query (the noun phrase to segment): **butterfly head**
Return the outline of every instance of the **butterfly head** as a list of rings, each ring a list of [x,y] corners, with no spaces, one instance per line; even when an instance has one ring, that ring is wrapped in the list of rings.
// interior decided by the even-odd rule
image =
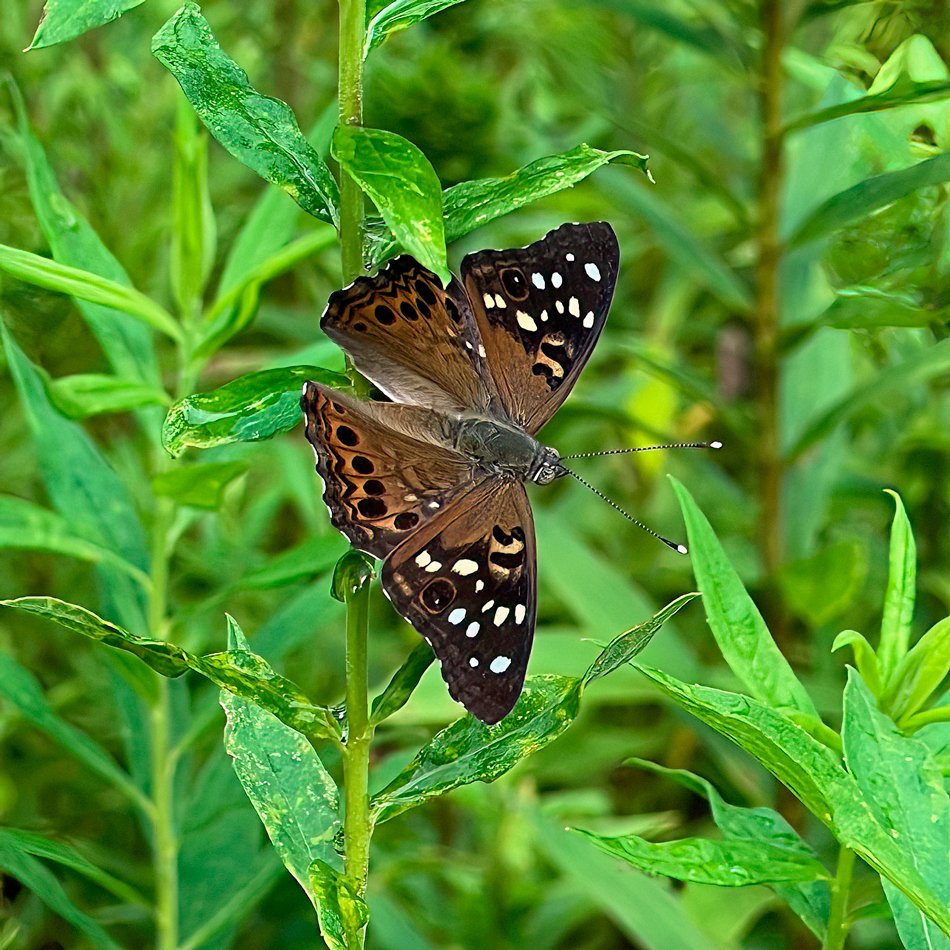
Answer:
[[[545,485],[569,473],[561,463],[559,454],[555,449],[542,446],[534,468],[529,474],[529,479],[537,484]]]

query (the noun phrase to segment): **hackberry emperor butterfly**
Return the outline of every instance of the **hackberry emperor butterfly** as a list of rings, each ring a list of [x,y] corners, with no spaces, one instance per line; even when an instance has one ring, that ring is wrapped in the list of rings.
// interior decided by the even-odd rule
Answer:
[[[373,277],[363,277],[331,296],[320,326],[350,354],[357,368],[394,402],[362,402],[316,383],[305,384],[302,405],[332,523],[358,548],[384,560],[382,588],[397,610],[431,643],[452,696],[483,722],[496,723],[512,709],[522,689],[535,626],[537,569],[533,520],[524,482],[547,483],[564,473],[557,452],[533,438],[566,398],[591,353],[605,323],[619,265],[619,247],[611,226],[601,223],[564,225],[523,249],[477,252],[462,260],[461,275],[444,290],[436,276],[407,255],[396,259]]]

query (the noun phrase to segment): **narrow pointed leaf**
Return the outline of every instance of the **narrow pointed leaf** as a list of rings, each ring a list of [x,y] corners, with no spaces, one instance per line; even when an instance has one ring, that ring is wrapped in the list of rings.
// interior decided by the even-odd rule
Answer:
[[[916,547],[912,529],[900,498],[895,492],[888,492],[895,500],[895,513],[891,530],[889,553],[889,573],[884,605],[878,654],[882,680],[887,685],[897,666],[907,653],[916,597]]]
[[[463,0],[393,0],[372,17],[367,25],[364,43],[364,59],[371,50],[379,45],[391,34],[404,30],[425,19],[450,7],[463,2]]]
[[[583,683],[576,678],[549,675],[531,677],[512,712],[496,725],[488,726],[467,715],[437,734],[395,779],[372,800],[376,822],[385,821],[409,809],[462,785],[478,781],[491,782],[561,734],[576,717]]]
[[[24,282],[119,311],[164,333],[176,342],[182,339],[181,328],[171,315],[158,304],[134,289],[88,271],[62,264],[45,257],[0,244],[0,270]]]
[[[284,189],[307,212],[334,225],[338,223],[339,194],[336,182],[323,160],[302,134],[290,107],[280,100],[259,94],[250,83],[247,74],[222,50],[196,3],[188,2],[164,24],[152,40],[152,52],[174,76],[202,121],[214,137],[236,158],[270,182]]]
[[[877,709],[874,699],[855,671],[851,669],[845,693],[843,733],[846,761],[878,821],[901,847],[944,908],[950,908],[950,802],[941,773],[926,745],[915,738],[903,736],[892,721]],[[884,888],[905,946],[947,950],[950,946],[950,931],[941,932],[936,923],[924,916],[893,883],[884,879]],[[947,927],[950,914],[944,914],[943,926]]]
[[[698,585],[702,593],[708,623],[729,666],[753,696],[774,706],[795,709],[816,717],[817,712],[809,695],[776,645],[761,615],[729,561],[710,524],[689,493],[677,480],[671,479],[682,510],[688,533],[690,554]]]
[[[90,30],[117,19],[124,13],[140,5],[145,0],[46,0],[42,17],[28,50],[49,47],[75,38]]]
[[[424,642],[417,645],[397,671],[383,692],[373,700],[371,711],[371,723],[377,725],[395,713],[405,705],[424,674],[434,660],[434,655],[430,646]]]
[[[206,448],[231,443],[263,440],[295,427],[301,422],[300,395],[304,382],[312,380],[339,388],[350,385],[347,378],[319,367],[298,366],[264,371],[244,376],[210,392],[193,394],[172,406],[163,425],[162,443],[171,455],[178,456],[187,446]]]
[[[369,921],[369,913],[366,903],[356,893],[342,874],[324,861],[318,860],[311,865],[310,872],[311,885],[318,899],[318,917],[321,934],[330,950],[362,950],[363,942],[362,935]]]
[[[233,480],[246,471],[247,464],[238,460],[233,462],[217,462],[186,465],[161,473],[152,480],[152,487],[157,495],[174,498],[179,504],[205,509],[214,510],[220,507],[225,489]]]
[[[373,201],[398,244],[420,263],[438,275],[446,286],[451,278],[446,259],[446,239],[443,221],[442,190],[435,172],[425,155],[414,145],[403,137],[383,130],[351,126],[339,126],[333,137],[332,153],[343,169]]]
[[[881,700],[881,705],[903,724],[910,717],[919,711],[939,689],[950,673],[950,618],[944,618],[923,635],[898,665],[893,676],[891,685]]]
[[[48,389],[50,398],[60,412],[72,419],[83,419],[100,414],[125,412],[145,406],[167,406],[171,400],[163,390],[140,382],[103,374],[78,374],[59,378],[49,382]]]
[[[874,649],[864,636],[855,630],[845,630],[837,635],[832,645],[832,652],[835,652],[845,646],[851,646],[857,667],[865,682],[876,696],[880,695],[882,687],[878,659]]]
[[[690,593],[681,596],[661,610],[649,620],[630,629],[613,640],[602,652],[591,665],[582,680],[587,684],[609,673],[632,660],[643,651],[663,624],[700,593]]]

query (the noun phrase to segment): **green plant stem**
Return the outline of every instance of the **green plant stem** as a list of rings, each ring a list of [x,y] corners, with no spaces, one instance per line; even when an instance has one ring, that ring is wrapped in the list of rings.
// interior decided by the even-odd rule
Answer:
[[[339,49],[339,121],[341,126],[362,126],[363,86],[363,44],[365,35],[366,7],[365,0],[340,0]],[[364,204],[362,192],[355,181],[344,173],[340,183],[340,228],[343,281],[348,284],[363,272]]]
[[[369,584],[363,584],[347,598],[346,651],[346,688],[347,730],[343,761],[345,809],[344,826],[345,847],[344,860],[345,875],[354,890],[361,896],[365,893],[367,879],[371,830],[370,825],[368,785],[369,771],[369,756],[373,733],[368,714],[368,682],[367,649]]]
[[[785,638],[785,618],[775,584],[783,556],[783,530],[781,504],[783,465],[781,454],[779,401],[780,385],[778,344],[781,324],[779,276],[782,253],[779,232],[780,198],[783,175],[782,91],[783,87],[782,55],[784,40],[782,0],[760,0],[760,25],[763,37],[759,82],[761,130],[758,207],[755,318],[755,380],[760,417],[757,437],[760,502],[759,507],[759,538],[767,576],[766,620],[780,646]]]
[[[842,845],[840,850],[836,875],[831,885],[831,902],[828,926],[822,950],[840,950],[844,947],[850,925],[847,916],[850,888],[856,853]]]

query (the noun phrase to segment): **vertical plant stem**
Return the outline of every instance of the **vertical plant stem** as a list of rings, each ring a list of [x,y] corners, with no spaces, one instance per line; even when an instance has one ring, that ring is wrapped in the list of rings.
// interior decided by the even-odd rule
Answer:
[[[760,416],[758,439],[758,466],[760,501],[759,537],[769,588],[766,606],[768,624],[780,645],[784,638],[784,612],[773,585],[783,559],[783,532],[781,502],[783,471],[780,437],[780,382],[778,345],[781,317],[779,277],[782,253],[779,234],[780,197],[783,175],[782,92],[783,87],[782,56],[784,32],[781,0],[760,0],[760,23],[763,39],[759,81],[761,132],[761,162],[758,187],[758,217],[755,314],[756,395]]]
[[[339,121],[341,126],[360,126],[362,122],[363,90],[363,45],[365,33],[366,0],[340,0],[339,51]],[[355,181],[344,173],[340,181],[341,200],[340,224],[343,280],[346,285],[363,272],[363,230],[364,202],[362,192]]]
[[[849,928],[847,913],[852,875],[855,859],[855,852],[841,845],[836,875],[831,887],[831,901],[828,926],[822,950],[840,950],[844,948]]]
[[[346,688],[347,730],[344,754],[344,790],[345,806],[344,829],[345,844],[344,863],[345,875],[353,889],[361,896],[365,893],[368,871],[370,837],[369,798],[368,793],[369,759],[373,731],[369,723],[367,647],[369,583],[361,585],[347,597],[346,654]]]

